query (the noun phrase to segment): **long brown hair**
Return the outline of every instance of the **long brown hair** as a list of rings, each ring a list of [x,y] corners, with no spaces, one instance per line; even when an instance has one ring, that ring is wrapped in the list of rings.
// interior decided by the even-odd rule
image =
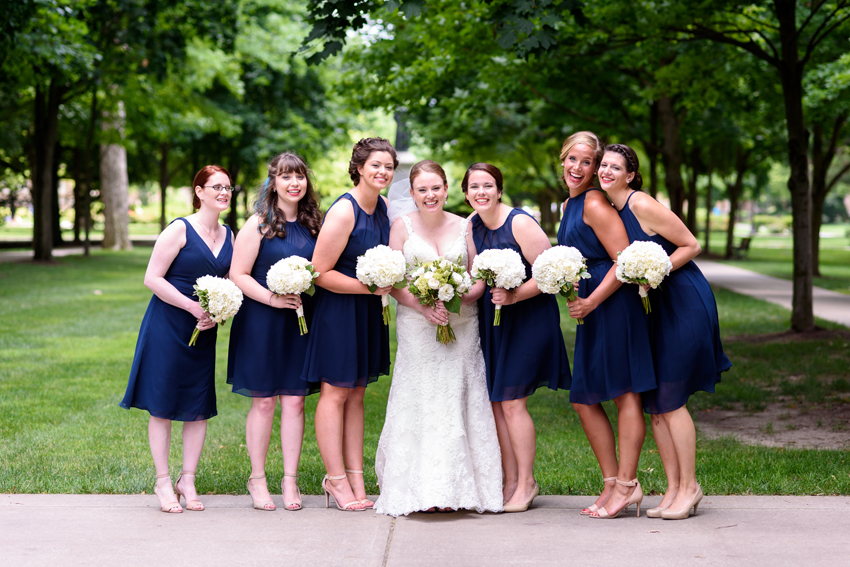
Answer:
[[[276,177],[286,173],[294,173],[304,175],[307,181],[306,192],[298,203],[297,212],[297,222],[307,228],[313,237],[317,237],[321,226],[322,216],[316,200],[311,178],[311,172],[304,159],[298,155],[290,152],[284,152],[272,159],[268,166],[268,176],[259,191],[258,196],[255,202],[254,211],[261,219],[257,229],[266,239],[271,239],[277,236],[282,238],[286,237],[286,226],[287,222],[284,214],[277,206]]]
[[[223,167],[216,165],[207,165],[197,172],[194,177],[192,190],[193,192],[193,209],[200,209],[201,203],[200,199],[195,191],[195,187],[203,187],[212,176],[217,173],[222,173],[227,175],[230,184],[232,184],[232,178],[228,171]]]

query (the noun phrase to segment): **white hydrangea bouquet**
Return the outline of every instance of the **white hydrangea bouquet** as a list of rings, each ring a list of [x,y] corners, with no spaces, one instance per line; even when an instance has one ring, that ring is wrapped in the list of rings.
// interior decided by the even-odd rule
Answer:
[[[479,253],[474,259],[472,269],[472,281],[484,280],[491,288],[495,287],[509,290],[517,287],[522,284],[525,277],[525,268],[521,257],[516,251],[509,249],[490,249]],[[501,318],[501,305],[496,305],[496,309],[494,321],[494,326],[499,326]]]
[[[647,291],[643,286],[648,285],[653,289],[659,287],[662,281],[672,271],[672,264],[669,257],[661,245],[650,241],[635,241],[622,251],[618,253],[616,276],[620,282],[639,284],[638,290],[647,314],[651,312],[650,304]]]
[[[373,294],[377,288],[391,286],[401,289],[407,286],[406,275],[407,269],[406,262],[402,253],[385,245],[378,245],[366,251],[364,255],[358,257],[356,268],[356,276],[359,281],[367,286]],[[381,298],[383,310],[383,323],[388,325],[391,320],[391,312],[389,306],[389,296],[384,294]]]
[[[586,268],[586,260],[577,248],[569,246],[554,246],[540,254],[532,267],[532,275],[542,293],[555,294],[559,293],[569,301],[577,299],[577,287],[580,279],[586,279],[591,277]],[[576,318],[577,324],[583,324],[583,318]]]
[[[294,255],[280,260],[270,267],[267,273],[266,282],[269,290],[278,295],[306,293],[311,296],[315,293],[315,287],[313,282],[319,275],[310,261],[302,257]],[[303,304],[296,309],[300,333],[303,337],[308,331],[304,315]]]
[[[472,283],[471,277],[461,265],[460,257],[457,262],[441,259],[429,262],[417,264],[409,276],[408,290],[419,300],[420,304],[434,307],[438,301],[442,301],[447,311],[454,313],[459,313],[461,305],[461,297],[471,289]],[[442,344],[447,345],[457,339],[449,323],[437,326],[436,340]]]
[[[212,320],[223,326],[225,322],[236,314],[241,306],[243,299],[243,293],[231,280],[214,276],[206,275],[198,278],[194,287],[194,295],[198,296],[201,308],[210,315]],[[190,339],[189,346],[195,346],[200,330],[196,327]]]

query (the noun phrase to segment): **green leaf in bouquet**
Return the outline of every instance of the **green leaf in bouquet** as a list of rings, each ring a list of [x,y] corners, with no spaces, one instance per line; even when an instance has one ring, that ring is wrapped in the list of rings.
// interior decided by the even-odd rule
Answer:
[[[315,285],[311,285],[309,289],[308,289],[303,293],[305,293],[310,296],[312,296],[314,295],[316,290]]]
[[[408,286],[408,282],[405,280],[403,280],[393,284],[393,288],[398,289],[403,289]]]
[[[371,284],[366,287],[369,289],[370,293],[376,293],[374,292],[378,289],[376,284]]]
[[[459,313],[462,302],[461,295],[455,294],[453,298],[449,301],[444,303],[445,308],[450,312],[457,314]]]

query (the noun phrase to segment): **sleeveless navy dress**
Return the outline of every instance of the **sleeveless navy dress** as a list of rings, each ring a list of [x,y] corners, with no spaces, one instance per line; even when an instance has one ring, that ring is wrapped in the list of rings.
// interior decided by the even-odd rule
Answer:
[[[554,390],[570,388],[571,377],[568,359],[560,326],[560,316],[555,295],[541,294],[512,305],[503,305],[500,326],[494,326],[495,306],[492,302],[491,288],[487,286],[485,293],[479,301],[479,328],[490,400],[496,402],[506,401],[528,397],[539,387],[546,386]],[[521,255],[526,272],[525,282],[531,277],[531,268],[513,234],[512,223],[518,214],[531,215],[515,207],[510,213],[503,226],[491,231],[476,214],[472,219],[472,235],[478,253],[490,249],[512,249]]]
[[[317,287],[314,304],[313,319],[310,323],[307,349],[302,378],[312,383],[325,382],[334,386],[348,388],[363,387],[377,380],[380,375],[389,375],[390,363],[388,326],[383,323],[381,298],[371,294],[339,294]],[[333,269],[355,279],[357,258],[379,244],[388,245],[390,229],[386,204],[382,198],[378,199],[376,210],[370,215],[362,210],[354,197],[347,193],[335,200],[346,199],[352,204],[355,218],[355,224],[344,249]]]
[[[574,358],[572,389],[569,402],[590,405],[613,399],[630,392],[641,393],[654,389],[656,385],[649,335],[649,318],[645,313],[637,291],[624,284],[584,318],[584,325],[577,325]],[[591,278],[581,280],[578,296],[586,299],[599,286],[614,263],[592,229],[582,219],[587,192],[598,190],[592,187],[584,193],[567,201],[558,232],[558,244],[576,247],[584,255]]]
[[[305,396],[318,390],[300,378],[302,372],[313,316],[314,298],[306,294],[300,294],[309,334],[300,335],[296,311],[292,309],[278,309],[245,296],[242,306],[233,321],[228,358],[227,383],[232,385],[232,392],[250,397]],[[250,274],[259,284],[267,289],[266,276],[270,267],[283,258],[298,255],[311,261],[316,240],[307,228],[296,222],[286,223],[286,237],[262,238],[257,256]]]
[[[670,273],[663,281],[660,288],[648,291],[652,309],[650,316],[650,334],[658,389],[642,393],[644,411],[651,414],[667,413],[685,405],[690,395],[698,391],[714,392],[716,383],[721,381],[721,373],[730,369],[732,365],[722,348],[716,303],[709,283],[693,261],[688,263]],[[652,241],[658,243],[670,255],[677,249],[676,245],[659,235],[650,236],[645,233],[629,206],[630,195],[620,215],[624,223],[630,241]],[[634,285],[624,285],[623,288],[633,291]]]
[[[154,295],[149,304],[141,325],[128,385],[120,406],[126,409],[133,407],[148,411],[151,416],[176,421],[198,421],[208,419],[217,415],[214,379],[217,326],[199,333],[195,346],[187,346],[198,320],[189,312],[169,304]],[[199,277],[206,275],[224,277],[229,272],[233,250],[230,229],[226,227],[226,240],[217,258],[187,220],[179,218],[186,226],[186,242],[167,271],[165,279],[184,295],[195,300],[193,287]]]

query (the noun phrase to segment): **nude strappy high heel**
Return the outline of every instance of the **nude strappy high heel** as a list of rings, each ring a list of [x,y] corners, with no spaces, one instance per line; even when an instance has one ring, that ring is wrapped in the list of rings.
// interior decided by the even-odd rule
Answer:
[[[703,497],[703,493],[700,486],[698,484],[698,488],[691,503],[683,510],[675,511],[669,509],[662,511],[661,516],[663,519],[676,520],[689,518],[690,514],[690,509],[693,508],[695,516],[697,513],[697,509]]]
[[[192,511],[203,511],[206,507],[198,500],[189,500],[182,494],[178,488],[178,484],[183,476],[187,476],[195,477],[195,471],[181,471],[174,485],[174,490],[179,504],[181,495],[186,501],[186,509]]]
[[[179,496],[178,500],[173,502],[169,502],[165,504],[160,506],[161,511],[165,513],[182,513],[183,509],[179,503]],[[167,478],[169,479],[169,486],[171,483],[169,474],[164,474],[162,475],[156,475],[156,480]],[[154,492],[156,493],[156,481],[155,486]]]
[[[327,485],[328,481],[347,479],[347,475],[346,474],[335,476],[326,474],[323,479],[321,484],[326,498],[326,508],[329,508],[329,499],[333,497],[336,506],[339,510],[348,511],[365,511],[364,507],[354,508],[352,506],[360,505],[359,500],[354,500],[343,505],[340,504],[336,497],[328,490]]]
[[[253,499],[253,496],[251,496],[252,500],[253,508],[258,510],[269,511],[275,511],[276,507],[273,501],[271,500],[259,502]],[[247,482],[247,486],[250,496],[250,480],[266,480],[266,474],[259,476],[250,475]]]
[[[592,512],[596,512],[599,508],[595,503],[590,506],[580,511],[580,515],[591,515]],[[614,482],[618,478],[615,476],[613,477],[603,477],[603,483]]]
[[[636,487],[636,488],[630,496],[628,501],[617,513],[610,515],[607,511],[604,506],[598,509],[597,513],[589,515],[591,518],[612,519],[617,517],[621,513],[633,504],[637,504],[637,517],[640,517],[640,508],[643,497],[642,489],[637,478],[627,482],[620,481],[618,478],[615,482],[621,486]]]
[[[296,489],[298,494],[299,502],[289,502],[284,499],[284,509],[288,511],[296,511],[302,509],[302,499],[300,491],[296,483]],[[284,473],[284,477],[293,477],[297,478],[300,476],[297,474],[292,474]],[[281,486],[282,496],[284,493],[284,478],[281,481]],[[293,505],[298,507],[292,507]]]
[[[365,509],[369,509],[374,508],[374,502],[366,498],[358,502],[363,505]],[[362,475],[364,474],[362,470],[355,470],[345,469],[346,474],[358,474]]]

